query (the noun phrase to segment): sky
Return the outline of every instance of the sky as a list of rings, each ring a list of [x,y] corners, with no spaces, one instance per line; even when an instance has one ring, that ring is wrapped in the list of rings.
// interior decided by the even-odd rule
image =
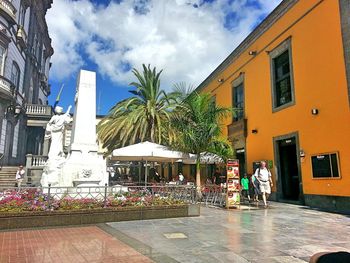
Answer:
[[[55,52],[51,59],[52,65],[50,72],[51,94],[48,101],[53,106],[62,83],[64,87],[59,104],[65,108],[74,104],[77,75],[80,69],[96,71],[97,75],[97,89],[96,93],[97,113],[102,115],[107,114],[110,108],[118,102],[130,96],[129,90],[133,88],[128,84],[136,80],[131,72],[133,68],[140,70],[143,64],[149,64],[159,70],[163,69],[161,77],[161,88],[170,92],[175,83],[184,82],[195,87],[199,85],[270,12],[279,4],[282,0],[54,0],[52,7],[46,14],[49,32]]]

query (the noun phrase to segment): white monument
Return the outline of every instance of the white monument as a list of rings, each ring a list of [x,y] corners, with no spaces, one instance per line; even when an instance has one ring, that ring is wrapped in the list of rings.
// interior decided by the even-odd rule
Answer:
[[[65,114],[63,114],[63,108],[58,106],[55,109],[55,115],[51,118],[46,127],[45,134],[45,140],[51,140],[51,144],[50,149],[48,155],[49,158],[44,168],[42,176],[41,183],[44,186],[48,186],[49,183],[53,186],[58,186],[62,180],[62,167],[65,162],[65,155],[63,151],[63,133],[66,125],[71,122],[71,118],[69,113],[72,106],[70,106]]]
[[[75,111],[73,119],[73,124],[71,142],[67,157],[60,166],[60,176],[57,184],[53,184],[50,178],[51,174],[49,173],[44,177],[45,171],[43,175],[42,184],[45,187],[49,181],[53,186],[77,186],[81,187],[86,186],[102,186],[106,183],[108,183],[108,175],[106,171],[106,162],[101,155],[98,154],[98,150],[96,130],[96,73],[91,71],[81,70],[78,77],[77,84],[77,89],[75,99]],[[48,163],[50,166],[50,155],[49,157]],[[51,169],[45,169],[49,171]],[[50,149],[51,152],[52,145]]]

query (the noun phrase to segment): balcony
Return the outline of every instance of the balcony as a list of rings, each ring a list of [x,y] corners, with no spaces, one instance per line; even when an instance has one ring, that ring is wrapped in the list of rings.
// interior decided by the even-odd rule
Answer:
[[[26,48],[27,42],[27,35],[23,27],[24,26],[19,26],[17,32],[17,34],[16,35],[18,44],[20,45],[22,49]]]
[[[16,14],[17,10],[16,9],[11,2],[12,1],[6,0],[0,0],[0,11],[1,13],[7,21],[11,24],[16,24]]]
[[[227,126],[228,130],[228,137],[231,138],[236,138],[242,136],[247,137],[247,119],[243,119],[232,122],[230,125]]]
[[[31,104],[27,104],[26,107],[26,114],[28,118],[27,124],[28,126],[39,127],[46,127],[46,125],[52,116],[52,107],[47,105]]]
[[[13,99],[14,94],[14,90],[15,90],[13,85],[11,81],[2,76],[0,76],[0,97],[7,99]]]
[[[43,169],[48,159],[48,156],[37,155],[27,154],[26,157],[26,168],[29,169]]]

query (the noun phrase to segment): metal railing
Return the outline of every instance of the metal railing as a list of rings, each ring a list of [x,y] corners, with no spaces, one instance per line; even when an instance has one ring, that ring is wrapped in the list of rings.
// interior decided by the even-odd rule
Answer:
[[[16,187],[0,189],[0,211],[7,201],[16,200],[24,200],[27,206],[25,211],[37,211],[35,210],[45,211],[65,209],[69,210],[80,207],[80,209],[99,208],[107,208],[129,206],[143,206],[166,205],[176,203],[183,203],[192,204],[197,203],[196,187],[182,186],[111,186],[104,186],[62,187]]]
[[[226,197],[227,189],[225,186],[217,185],[204,185],[201,190],[202,196],[202,202],[206,205],[221,206],[221,207],[225,205],[226,201]]]

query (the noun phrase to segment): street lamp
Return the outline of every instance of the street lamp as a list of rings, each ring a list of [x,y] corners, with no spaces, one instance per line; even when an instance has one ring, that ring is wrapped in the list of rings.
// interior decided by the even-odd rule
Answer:
[[[11,114],[13,114],[15,118],[19,116],[22,110],[22,107],[21,106],[17,104],[18,105],[14,105],[12,102],[6,109],[6,115]]]

